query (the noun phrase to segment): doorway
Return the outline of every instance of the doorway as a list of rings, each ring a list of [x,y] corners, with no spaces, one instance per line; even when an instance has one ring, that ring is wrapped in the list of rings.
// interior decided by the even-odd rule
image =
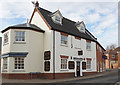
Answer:
[[[77,77],[80,76],[80,61],[77,61],[76,69]]]

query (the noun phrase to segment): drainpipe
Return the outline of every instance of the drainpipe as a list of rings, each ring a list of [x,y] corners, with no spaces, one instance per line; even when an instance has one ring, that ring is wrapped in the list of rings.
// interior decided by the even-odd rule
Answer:
[[[55,79],[55,31],[53,29],[53,79]]]

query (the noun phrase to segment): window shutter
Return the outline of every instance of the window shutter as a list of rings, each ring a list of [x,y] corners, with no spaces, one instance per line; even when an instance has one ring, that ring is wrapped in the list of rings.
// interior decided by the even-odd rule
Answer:
[[[85,70],[86,70],[86,62],[82,62],[82,69]]]
[[[69,61],[69,69],[74,69],[75,65],[74,67],[74,61]]]
[[[44,70],[46,71],[50,71],[50,61],[45,61],[44,66]]]
[[[51,55],[50,51],[45,51],[44,54],[44,60],[50,60],[50,55]]]

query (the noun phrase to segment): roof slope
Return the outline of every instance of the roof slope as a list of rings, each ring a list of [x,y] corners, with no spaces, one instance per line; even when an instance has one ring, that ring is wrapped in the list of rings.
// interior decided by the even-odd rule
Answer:
[[[93,41],[95,41],[93,38],[86,33],[83,33],[78,30],[75,25],[76,22],[75,22],[63,17],[62,21],[62,25],[54,23],[51,18],[50,16],[52,12],[49,11],[39,7],[38,9],[49,25],[51,26],[52,30],[54,30],[67,33],[75,36],[87,39]]]
[[[91,33],[86,29],[85,28],[86,32],[85,33],[81,32],[76,28],[75,23],[77,22],[75,22],[63,17],[62,21],[62,25],[54,23],[51,18],[50,15],[53,13],[40,7],[38,7],[38,9],[44,18],[51,27],[53,31],[54,30],[67,33],[71,35],[86,39],[93,41],[100,45],[102,48],[103,49],[105,50],[101,45],[96,39],[92,34],[91,36]]]
[[[37,26],[33,24],[25,23],[24,24],[20,24],[12,26],[10,26],[7,28],[3,30],[2,29],[2,33],[8,29],[13,28],[24,28],[22,29],[26,28],[29,28],[35,30],[44,32],[44,30],[43,30]]]

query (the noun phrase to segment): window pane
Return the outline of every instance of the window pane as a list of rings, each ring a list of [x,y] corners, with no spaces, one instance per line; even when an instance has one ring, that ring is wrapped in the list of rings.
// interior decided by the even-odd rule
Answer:
[[[25,32],[16,32],[16,41],[25,41]]]
[[[8,33],[4,34],[4,43],[7,43],[8,41]]]
[[[15,58],[15,69],[24,69],[24,58]]]
[[[62,58],[61,61],[61,69],[67,69],[67,59],[66,58]]]

